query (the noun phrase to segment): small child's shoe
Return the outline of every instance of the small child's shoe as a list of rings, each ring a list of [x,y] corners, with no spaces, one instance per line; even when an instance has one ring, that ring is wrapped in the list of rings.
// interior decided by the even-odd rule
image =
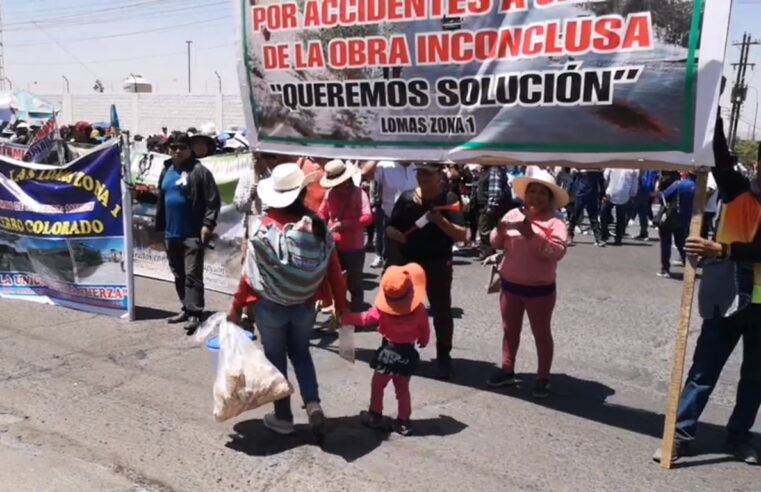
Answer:
[[[397,433],[403,436],[409,436],[413,435],[413,431],[409,420],[404,420],[396,419],[393,424],[393,430]]]
[[[370,411],[371,412],[362,412],[361,416],[362,424],[374,430],[381,429],[383,425],[383,416],[374,412]]]

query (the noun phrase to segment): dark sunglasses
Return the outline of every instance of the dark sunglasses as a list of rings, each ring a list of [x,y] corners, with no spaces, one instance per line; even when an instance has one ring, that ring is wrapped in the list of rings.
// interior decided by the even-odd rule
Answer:
[[[189,147],[187,145],[181,144],[173,144],[169,146],[170,150],[174,151],[181,150],[187,150]]]

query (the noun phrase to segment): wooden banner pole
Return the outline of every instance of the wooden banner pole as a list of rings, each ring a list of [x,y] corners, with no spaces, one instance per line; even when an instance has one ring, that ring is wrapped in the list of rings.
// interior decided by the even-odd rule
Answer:
[[[688,338],[691,321],[697,269],[697,257],[688,257],[685,266],[680,312],[668,399],[668,405],[665,419],[662,449],[661,467],[665,469],[671,469],[675,441],[677,413],[682,389]],[[706,199],[706,191],[708,171],[702,170],[697,173],[697,184],[690,227],[689,236],[700,236]]]

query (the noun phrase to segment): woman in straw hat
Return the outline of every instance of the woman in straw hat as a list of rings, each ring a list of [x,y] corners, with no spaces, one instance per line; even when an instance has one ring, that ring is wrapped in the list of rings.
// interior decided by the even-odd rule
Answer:
[[[329,307],[334,301],[339,314],[347,310],[345,282],[334,246],[332,235],[323,221],[304,205],[305,189],[318,175],[306,175],[296,163],[288,163],[274,167],[271,177],[260,181],[257,192],[267,209],[266,215],[253,225],[244,273],[228,315],[229,320],[239,324],[244,306],[253,305],[266,356],[283,375],[287,375],[287,358],[292,362],[310,424],[318,437],[324,433],[325,418],[321,407],[315,368],[309,349],[315,319],[314,304],[318,300]],[[275,412],[265,416],[263,422],[268,429],[283,435],[294,433],[294,427],[290,398],[275,402]]]
[[[533,392],[533,397],[542,398],[549,396],[551,367],[553,356],[553,340],[551,330],[551,320],[556,298],[556,274],[557,264],[566,254],[568,233],[564,222],[558,211],[569,203],[568,195],[547,171],[535,168],[527,176],[515,179],[513,185],[515,192],[523,200],[525,207],[508,212],[491,235],[492,247],[506,251],[500,268],[501,282],[500,305],[504,330],[502,367],[488,379],[487,384],[493,387],[514,385],[516,381],[514,369],[520,338],[524,314],[527,313],[536,344],[538,355],[538,375]]]
[[[393,380],[398,402],[398,417],[394,424],[394,429],[402,435],[410,435],[412,431],[410,424],[411,410],[410,379],[419,361],[419,355],[415,347],[416,342],[421,348],[426,346],[430,337],[430,326],[425,305],[426,299],[426,276],[422,267],[414,263],[401,266],[390,266],[382,278],[380,284],[380,290],[373,309],[366,313],[354,313],[343,315],[342,323],[361,326],[379,325],[379,332],[383,337],[382,345],[376,352],[370,364],[375,371],[372,380],[372,387],[369,417],[366,424],[372,428],[378,428],[382,426],[384,389]]]
[[[339,160],[332,160],[325,165],[325,175],[319,183],[328,191],[319,210],[320,217],[327,222],[334,235],[341,264],[346,273],[348,289],[351,295],[351,311],[359,311],[363,309],[364,301],[363,279],[362,274],[365,261],[365,231],[372,223],[372,215],[368,197],[355,183],[354,177],[359,175],[359,170],[355,165]]]

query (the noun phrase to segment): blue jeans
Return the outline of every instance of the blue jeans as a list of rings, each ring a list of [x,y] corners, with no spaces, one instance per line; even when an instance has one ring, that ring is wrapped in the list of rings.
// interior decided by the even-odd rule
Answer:
[[[255,304],[256,322],[260,332],[265,354],[268,360],[287,378],[287,357],[291,360],[304,403],[320,402],[315,368],[310,351],[310,339],[314,325],[315,315],[313,307],[309,305],[284,306],[262,299]],[[277,418],[288,421],[294,421],[289,397],[274,403]]]
[[[648,235],[648,230],[649,220],[653,219],[652,203],[653,201],[651,194],[646,191],[644,192],[640,191],[635,199],[635,203],[632,215],[639,217],[640,231],[640,236],[644,237]]]
[[[682,393],[677,419],[677,439],[681,442],[694,441],[698,420],[717,382],[725,364],[740,339],[743,338],[743,359],[738,387],[735,407],[727,426],[729,443],[749,443],[751,439],[750,430],[753,426],[761,403],[761,305],[753,305],[731,317],[705,320],[696,346],[693,363]]]

